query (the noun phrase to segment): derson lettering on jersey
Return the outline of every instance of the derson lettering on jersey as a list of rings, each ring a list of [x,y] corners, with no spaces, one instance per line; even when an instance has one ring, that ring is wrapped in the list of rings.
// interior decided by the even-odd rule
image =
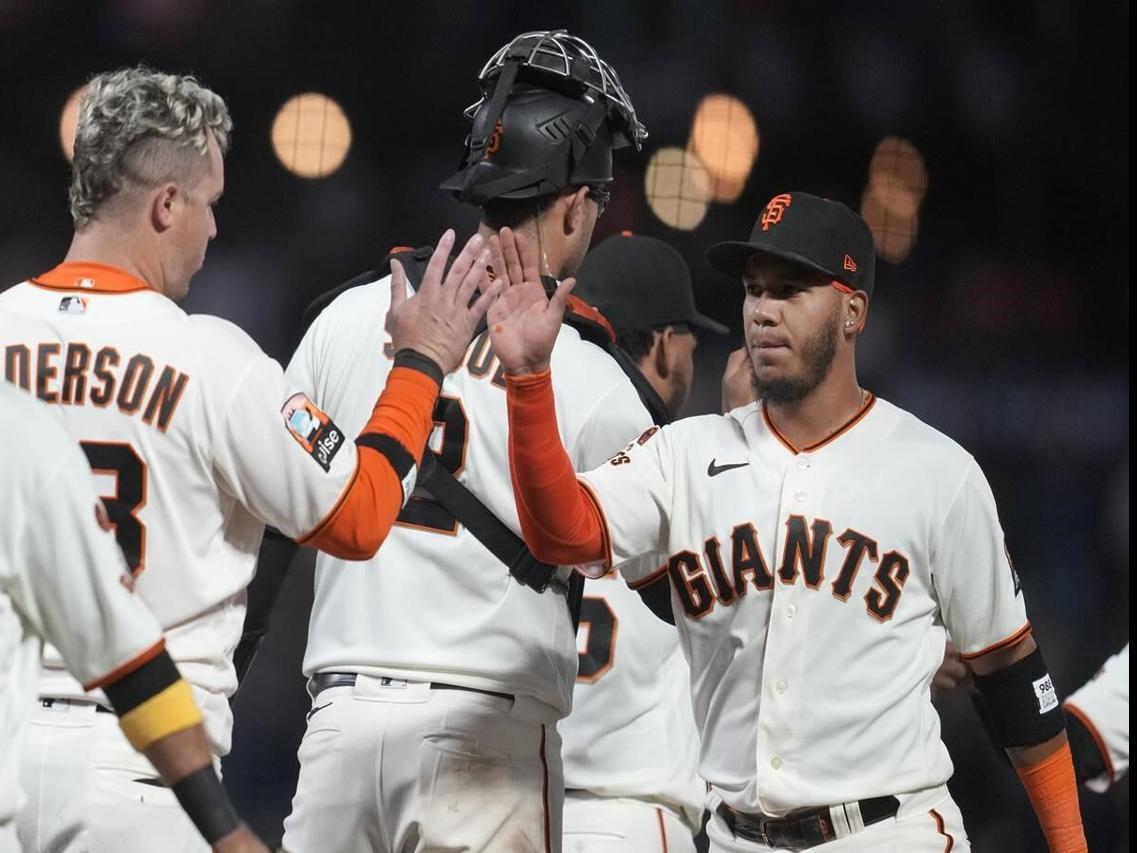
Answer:
[[[114,406],[120,414],[138,417],[145,423],[165,433],[184,395],[189,375],[172,365],[159,362],[145,353],[122,355],[116,347],[107,345],[95,348],[81,341],[46,341],[33,344],[11,343],[4,346],[4,371],[6,380],[31,392],[44,402],[69,406]]]
[[[581,477],[599,499],[614,564],[657,551],[670,556],[652,572],[630,563],[620,568],[631,584],[646,582],[662,572],[670,574],[673,611],[691,668],[693,704],[701,735],[700,772],[727,804],[742,811],[779,815],[795,809],[933,788],[949,779],[952,764],[939,737],[939,718],[930,701],[930,682],[943,657],[946,631],[968,656],[1019,637],[1027,623],[990,489],[974,460],[952,441],[885,401],[871,399],[857,417],[828,441],[799,453],[778,434],[759,405],[669,424]]]

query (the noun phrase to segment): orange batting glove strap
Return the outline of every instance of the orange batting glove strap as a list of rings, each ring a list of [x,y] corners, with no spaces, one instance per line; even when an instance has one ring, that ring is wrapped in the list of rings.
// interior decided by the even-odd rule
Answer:
[[[1016,769],[1027,792],[1051,851],[1055,853],[1084,853],[1088,850],[1081,819],[1076,781],[1071,752],[1068,743],[1063,743],[1061,747],[1046,758],[1034,764]]]
[[[550,370],[519,377],[506,374],[506,384],[509,426],[509,453],[512,484],[524,541],[540,561],[558,565],[581,565],[604,560],[607,554],[602,521],[598,510],[577,478],[559,435]]]
[[[406,482],[388,455],[372,447],[359,445],[356,474],[333,511],[322,526],[304,542],[341,559],[352,560],[371,559],[388,533],[405,502],[404,490],[414,483]],[[437,379],[413,367],[397,366],[390,372],[385,388],[360,436],[387,436],[413,458],[415,466],[420,465],[428,437],[433,427],[433,412],[440,388]]]

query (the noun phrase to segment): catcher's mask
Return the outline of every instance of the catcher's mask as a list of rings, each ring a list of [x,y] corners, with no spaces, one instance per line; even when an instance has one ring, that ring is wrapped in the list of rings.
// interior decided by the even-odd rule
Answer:
[[[473,122],[459,170],[441,185],[461,201],[480,206],[490,200],[539,198],[570,186],[610,182],[612,178],[612,150],[632,145],[638,150],[647,134],[614,70],[587,42],[562,30],[522,33],[492,55],[478,76],[483,97],[464,112]]]

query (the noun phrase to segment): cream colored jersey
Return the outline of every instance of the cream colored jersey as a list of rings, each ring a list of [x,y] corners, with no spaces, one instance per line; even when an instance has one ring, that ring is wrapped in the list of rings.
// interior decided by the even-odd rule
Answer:
[[[154,649],[162,640],[158,623],[131,591],[124,561],[111,533],[101,529],[95,517],[98,500],[85,458],[54,418],[50,409],[17,389],[0,381],[0,467],[4,477],[0,493],[0,827],[11,820],[20,806],[17,773],[19,748],[36,692],[40,647],[44,638],[56,645],[73,674],[85,684],[97,683]]]
[[[779,816],[793,809],[928,789],[946,781],[953,770],[930,699],[930,682],[944,655],[945,626],[966,657],[1015,640],[1029,630],[1022,597],[1008,558],[991,490],[974,459],[949,439],[900,409],[869,396],[861,412],[827,441],[798,453],[777,433],[756,403],[722,416],[694,417],[646,434],[609,462],[581,477],[599,497],[615,562],[664,550],[680,636],[691,668],[695,715],[701,734],[700,773],[729,806]]]
[[[140,594],[166,632],[169,652],[194,690],[216,752],[224,754],[230,746],[232,718],[227,699],[237,685],[231,658],[243,626],[246,587],[250,580],[266,522],[297,538],[315,528],[336,503],[356,470],[355,444],[345,440],[332,449],[306,446],[303,406],[298,411],[281,367],[236,326],[215,316],[188,315],[171,300],[112,268],[98,268],[70,290],[24,282],[0,294],[0,340],[6,378],[58,407],[63,426],[85,451]],[[40,695],[69,697],[83,694],[80,685],[49,655]]]
[[[1129,682],[1130,670],[1129,643],[1122,650],[1108,659],[1093,679],[1074,692],[1064,703],[1067,711],[1076,715],[1087,725],[1105,760],[1106,770],[1102,776],[1086,781],[1087,788],[1102,793],[1128,772],[1129,760]]]
[[[541,595],[511,579],[506,567],[440,505],[421,495],[411,498],[376,557],[365,563],[346,562],[321,554],[316,564],[315,595],[303,671],[347,671],[419,681],[434,681],[534,698],[564,714],[569,710],[577,656],[565,597],[548,591]],[[390,340],[382,328],[389,303],[389,278],[343,292],[312,324],[288,367],[288,377],[350,434],[365,423],[378,390],[383,387],[391,362],[376,362]],[[445,378],[435,413],[436,428],[429,441],[443,464],[505,524],[519,532],[507,457],[507,419],[503,372],[485,333],[471,343],[465,363]],[[578,471],[598,464],[651,422],[628,378],[610,357],[571,328],[563,327],[552,355],[561,435]]]
[[[700,824],[707,787],[697,776],[698,740],[691,705],[689,672],[680,648],[676,629],[658,619],[616,573],[586,583],[577,642],[579,666],[571,714],[560,723],[566,789],[583,790],[600,797],[631,798],[667,804],[681,813],[694,831]],[[658,561],[650,561],[650,569],[659,566]]]

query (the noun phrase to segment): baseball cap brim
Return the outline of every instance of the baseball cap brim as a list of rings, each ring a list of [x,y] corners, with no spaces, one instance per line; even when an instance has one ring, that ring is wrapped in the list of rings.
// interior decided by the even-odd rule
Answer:
[[[732,277],[741,277],[750,258],[757,254],[784,259],[798,264],[819,273],[830,276],[844,282],[846,277],[832,270],[825,269],[815,262],[793,251],[774,249],[742,241],[728,241],[713,245],[706,253],[707,262],[716,270]]]
[[[697,312],[685,321],[692,326],[721,335],[725,335],[729,333],[729,327]]]

